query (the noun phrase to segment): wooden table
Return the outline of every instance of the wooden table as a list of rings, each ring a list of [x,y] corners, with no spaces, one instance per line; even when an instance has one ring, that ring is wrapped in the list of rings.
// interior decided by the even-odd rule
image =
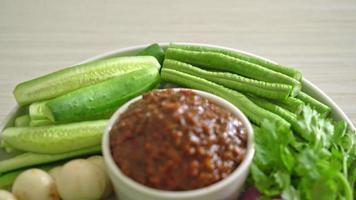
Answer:
[[[92,56],[111,50],[138,44],[168,41],[179,41],[209,43],[231,47],[251,52],[300,69],[307,78],[317,85],[339,104],[355,124],[356,122],[356,0],[309,0],[287,1],[283,0],[273,1],[259,1],[255,0],[243,1],[232,0],[228,1],[209,1],[205,0],[193,1],[140,0],[120,1],[54,1],[38,0],[34,1],[0,0],[0,122],[15,104],[12,92],[15,85],[20,82],[73,64]]]

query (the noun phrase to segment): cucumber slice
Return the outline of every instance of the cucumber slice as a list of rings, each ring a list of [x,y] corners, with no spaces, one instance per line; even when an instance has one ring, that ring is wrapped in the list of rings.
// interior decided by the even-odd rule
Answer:
[[[0,161],[0,175],[7,172],[25,167],[34,166],[36,165],[49,163],[62,160],[73,158],[86,155],[91,155],[96,154],[101,152],[101,147],[99,146],[94,146],[96,147],[92,147],[79,150],[66,153],[56,154],[47,154],[29,153],[31,152],[24,153],[14,157],[4,160]]]
[[[133,56],[129,57],[119,57],[101,60],[83,64],[63,69],[35,79],[21,83],[15,87],[14,94],[19,105],[24,105],[39,101],[50,99],[87,86],[95,84],[129,72],[147,66],[147,65],[155,67],[159,70],[160,66],[155,57],[149,56]]]
[[[29,125],[30,121],[30,116],[26,114],[27,115],[23,115],[16,118],[14,123],[15,125],[15,127],[24,127]]]
[[[97,121],[91,121],[76,123],[51,126],[33,127],[11,127],[4,130],[2,134],[2,139],[5,144],[7,144],[16,149],[30,152],[52,154],[68,152],[78,150],[84,148],[95,146],[100,144],[102,135],[107,124],[107,120],[101,120]]]
[[[82,121],[101,119],[108,119],[118,107],[134,97],[135,97],[157,86],[160,79],[159,70],[153,65],[123,74],[114,78],[95,85],[77,90],[67,94],[48,101],[46,104],[48,109],[43,109],[42,116],[56,123],[62,123]],[[159,63],[155,60],[157,64]]]

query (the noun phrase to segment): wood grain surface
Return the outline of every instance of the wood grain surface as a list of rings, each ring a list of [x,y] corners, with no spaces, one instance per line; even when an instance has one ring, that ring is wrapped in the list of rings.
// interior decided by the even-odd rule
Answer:
[[[104,52],[128,46],[147,43],[172,41],[208,43],[236,48],[254,53],[301,70],[306,78],[313,82],[335,100],[351,119],[356,124],[356,0],[292,0],[260,1],[256,0],[240,1],[236,0],[224,1],[193,0],[189,1],[178,0],[174,1],[158,0],[102,1],[58,1],[36,0],[29,1],[11,0],[0,0],[0,122],[16,103],[11,92],[17,83],[70,65]]]

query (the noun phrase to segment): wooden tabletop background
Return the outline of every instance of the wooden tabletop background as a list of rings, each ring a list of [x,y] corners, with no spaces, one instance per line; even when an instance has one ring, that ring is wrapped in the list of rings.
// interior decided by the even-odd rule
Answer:
[[[89,1],[58,1],[36,0],[29,1],[11,0],[0,0],[0,122],[16,104],[11,91],[17,83],[65,67],[101,53],[120,48],[139,44],[174,41],[208,43],[236,48],[254,53],[271,59],[283,64],[295,67],[302,71],[305,77],[314,83],[329,95],[346,113],[356,125],[356,0],[282,0],[270,1],[244,0],[217,1],[197,0],[185,1],[181,0],[169,1],[165,0]]]

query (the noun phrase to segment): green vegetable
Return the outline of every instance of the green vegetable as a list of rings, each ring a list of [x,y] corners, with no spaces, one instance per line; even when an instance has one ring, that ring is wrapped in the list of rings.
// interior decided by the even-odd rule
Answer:
[[[158,45],[160,44],[155,43],[150,45],[138,53],[138,55],[154,56],[158,61],[161,65],[163,62],[165,54],[163,48]]]
[[[98,83],[143,67],[154,65],[158,68],[159,66],[156,60],[150,56],[134,56],[130,57],[122,57],[100,60],[71,67],[63,69],[41,77],[18,84],[13,92],[19,105],[24,105],[39,101],[50,99],[84,87]]]
[[[12,146],[3,140],[1,140],[0,143],[0,147],[4,149],[5,151],[5,152],[9,153],[13,153],[15,154],[19,153],[23,153],[23,151],[16,149]]]
[[[46,111],[47,108],[46,105],[47,101],[40,101],[42,102],[37,102],[30,104],[29,109],[29,115],[32,121],[33,120],[44,120],[48,119],[42,114]]]
[[[255,96],[249,95],[248,98],[256,104],[261,107],[281,117],[291,124],[291,127],[295,132],[301,134],[299,135],[304,135],[305,129],[302,128],[298,122],[297,117],[297,115],[278,105],[277,105],[266,99],[257,97]]]
[[[164,68],[171,69],[197,76],[224,86],[241,92],[245,92],[273,99],[280,99],[284,100],[291,94],[292,88],[290,85],[265,82],[247,78],[234,74],[226,72],[214,72],[201,69],[188,64],[173,60],[169,59],[165,59],[164,64]]]
[[[280,101],[273,101],[273,103],[274,103],[293,113],[296,114],[298,114],[302,111],[304,104],[305,106],[304,102],[296,98],[292,97],[288,97],[287,99]]]
[[[24,127],[29,125],[30,120],[30,116],[27,114],[23,115],[22,115],[16,118],[14,124],[17,127]]]
[[[186,45],[170,43],[169,48],[174,48],[188,50],[192,51],[211,52],[221,53],[226,55],[240,59],[246,61],[268,68],[274,71],[279,72],[300,81],[302,77],[302,73],[300,72],[296,69],[288,67],[275,63],[269,61],[255,56],[244,53],[239,52],[220,48],[194,45]]]
[[[253,122],[259,125],[261,124],[263,119],[270,119],[271,121],[275,121],[280,125],[289,128],[290,124],[282,118],[272,113],[261,108],[249,100],[247,97],[240,93],[209,81],[192,75],[163,67],[161,71],[161,78],[165,81],[174,83],[179,85],[201,90],[209,92],[219,96],[225,99],[233,104],[237,107]]]
[[[2,140],[16,149],[32,152],[39,153],[54,154],[59,153],[63,153],[81,149],[98,145],[100,144],[102,135],[107,124],[107,120],[101,120],[97,121],[90,121],[68,124],[37,127],[12,127],[5,129],[2,133]]]
[[[101,150],[100,146],[94,146],[96,147],[92,147],[66,153],[56,154],[49,154],[29,153],[31,152],[24,153],[14,157],[4,160],[0,161],[0,175],[7,172],[25,167],[28,167],[37,165],[44,164],[76,157],[87,155],[91,155],[96,154],[101,152]]]
[[[305,132],[302,141],[298,134],[294,134],[288,129],[267,120],[263,122],[260,128],[254,129],[255,149],[256,150],[253,162],[251,168],[251,174],[254,184],[263,195],[268,196],[282,195],[283,198],[309,200],[318,199],[322,200],[327,199],[340,199],[353,200],[353,192],[356,176],[355,172],[356,160],[356,136],[355,131],[349,130],[344,122],[335,122],[328,118],[324,118],[316,111],[305,105],[301,115],[298,115],[298,123]]]
[[[160,77],[159,76],[159,64],[155,59],[152,64],[137,70],[126,73],[109,80],[97,84],[92,86],[80,89],[59,97],[50,100],[45,104],[47,109],[43,109],[41,113],[36,113],[56,123],[64,123],[88,120],[105,119],[109,118],[117,108],[129,100],[153,88],[158,85]]]
[[[330,113],[331,109],[331,108],[315,99],[307,94],[301,91],[296,97],[297,98],[304,102],[304,103],[309,105],[310,106],[314,109],[316,110],[324,116],[326,116]]]
[[[290,123],[297,120],[297,116],[293,113],[292,113],[285,109],[271,102],[266,99],[260,98],[255,96],[249,95],[248,98],[252,101],[259,106],[276,114],[280,116]]]
[[[38,120],[31,120],[29,124],[30,127],[44,126],[49,125],[53,125],[53,122],[47,119],[40,119]]]
[[[293,87],[292,96],[297,95],[301,88],[301,83],[298,81],[288,76],[261,66],[240,59],[225,55],[221,53],[211,52],[201,52],[185,50],[172,48],[167,48],[165,59],[171,59],[176,60],[194,65],[201,67],[210,69],[214,70],[225,71],[236,73],[246,77],[262,81],[274,83],[281,83],[290,85]]]

